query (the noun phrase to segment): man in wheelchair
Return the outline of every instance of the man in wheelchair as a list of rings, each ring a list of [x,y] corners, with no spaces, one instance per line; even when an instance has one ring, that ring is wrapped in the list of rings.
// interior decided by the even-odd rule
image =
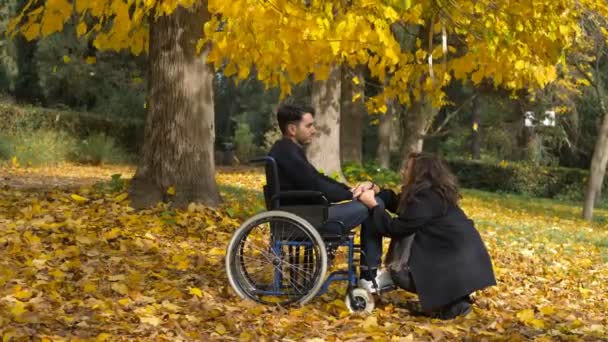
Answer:
[[[413,312],[441,319],[451,319],[468,314],[471,310],[471,293],[496,284],[490,257],[478,231],[457,203],[460,197],[456,178],[439,158],[424,153],[411,155],[402,171],[403,181],[402,192],[399,196],[389,190],[381,191],[374,183],[367,182],[351,188],[320,173],[308,162],[303,149],[312,142],[315,131],[313,109],[282,105],[277,114],[283,138],[275,143],[267,156],[254,160],[266,162],[266,183],[264,189],[267,211],[259,213],[245,221],[235,232],[227,249],[226,264],[228,280],[239,296],[265,304],[284,305],[295,303],[305,304],[318,294],[325,293],[329,283],[339,280],[348,280],[348,291],[345,301],[349,310],[372,312],[374,305],[372,293],[394,287],[393,283],[406,290],[418,294],[421,307]],[[347,270],[337,270],[325,277],[333,253],[338,246],[347,246]],[[358,225],[362,225],[360,253],[360,278],[356,275],[354,234],[350,231]],[[387,271],[377,272],[382,261],[382,237],[392,237],[386,261]],[[390,217],[384,209],[394,212],[398,217]]]
[[[365,233],[373,223],[371,219],[369,209],[357,199],[363,192],[371,190],[378,196],[377,200],[381,202],[384,194],[378,186],[370,182],[364,182],[352,188],[319,172],[306,158],[305,149],[311,142],[316,132],[314,124],[314,109],[289,105],[283,105],[278,109],[277,119],[283,138],[274,143],[268,155],[275,160],[278,173],[279,184],[281,191],[305,190],[322,192],[331,204],[328,210],[328,222],[342,222],[342,227],[335,225],[326,225],[323,229],[339,233],[340,228],[349,231],[358,226],[362,226],[361,255],[360,261],[361,273],[358,286],[368,290],[372,293],[392,287],[392,281],[389,274],[385,272],[377,272],[377,268],[369,268],[367,260],[373,260],[380,259],[382,251],[375,243],[370,244],[364,239]]]

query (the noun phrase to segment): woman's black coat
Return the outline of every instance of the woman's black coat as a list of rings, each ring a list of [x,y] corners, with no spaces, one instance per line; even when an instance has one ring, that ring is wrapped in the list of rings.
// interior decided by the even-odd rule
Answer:
[[[468,219],[461,208],[445,201],[431,186],[418,192],[410,202],[398,213],[398,217],[392,218],[387,214],[382,206],[373,207],[373,218],[376,226],[384,236],[397,238],[416,233],[412,247],[409,263],[410,269],[423,310],[436,309],[473,292],[496,284],[490,257],[472,220]],[[399,198],[392,192],[385,207],[395,213]]]

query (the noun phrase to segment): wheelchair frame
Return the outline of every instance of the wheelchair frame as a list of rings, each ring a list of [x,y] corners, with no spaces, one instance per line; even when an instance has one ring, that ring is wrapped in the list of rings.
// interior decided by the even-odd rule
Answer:
[[[254,159],[250,162],[265,164],[266,184],[263,188],[267,211],[262,212],[245,221],[234,234],[228,247],[226,259],[226,268],[230,284],[240,297],[266,304],[305,304],[316,296],[326,293],[330,284],[336,281],[348,281],[347,305],[351,311],[371,311],[373,307],[373,296],[363,289],[356,289],[357,277],[355,262],[355,251],[361,252],[360,245],[354,244],[354,234],[347,229],[342,222],[328,220],[328,211],[330,204],[323,193],[315,191],[280,191],[277,163],[272,157],[267,156]],[[262,261],[272,265],[272,285],[267,278],[259,284],[252,274],[248,273],[245,264],[245,251],[252,242],[263,238],[269,232],[270,238],[264,249],[257,247],[251,248],[253,254],[265,254]],[[339,247],[347,247],[347,269],[336,270],[325,277],[327,270],[331,265],[335,253]],[[308,286],[305,293],[300,293],[296,287],[301,284]],[[260,237],[254,236],[256,227],[264,227]],[[337,232],[328,230],[332,225],[339,228]],[[276,297],[279,301],[269,301],[265,297]],[[283,285],[286,277],[291,287]],[[284,267],[290,268],[288,274],[283,271]],[[299,253],[303,248],[303,256]],[[287,300],[282,301],[285,296]]]

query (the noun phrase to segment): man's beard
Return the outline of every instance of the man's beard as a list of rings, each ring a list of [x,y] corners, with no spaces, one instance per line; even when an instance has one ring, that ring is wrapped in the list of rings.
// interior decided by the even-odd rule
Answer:
[[[299,139],[296,139],[297,143],[302,147],[305,148],[311,144],[312,140],[310,139],[307,141]]]

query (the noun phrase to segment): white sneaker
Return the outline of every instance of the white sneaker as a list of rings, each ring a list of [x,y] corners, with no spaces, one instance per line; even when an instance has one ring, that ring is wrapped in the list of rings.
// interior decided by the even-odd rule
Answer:
[[[386,291],[391,290],[395,288],[394,284],[390,275],[390,271],[382,269],[383,270],[379,270],[375,278],[375,280],[377,287],[375,286],[373,281],[360,278],[358,282],[358,286],[368,291],[373,294],[373,293],[377,293],[380,291]]]

